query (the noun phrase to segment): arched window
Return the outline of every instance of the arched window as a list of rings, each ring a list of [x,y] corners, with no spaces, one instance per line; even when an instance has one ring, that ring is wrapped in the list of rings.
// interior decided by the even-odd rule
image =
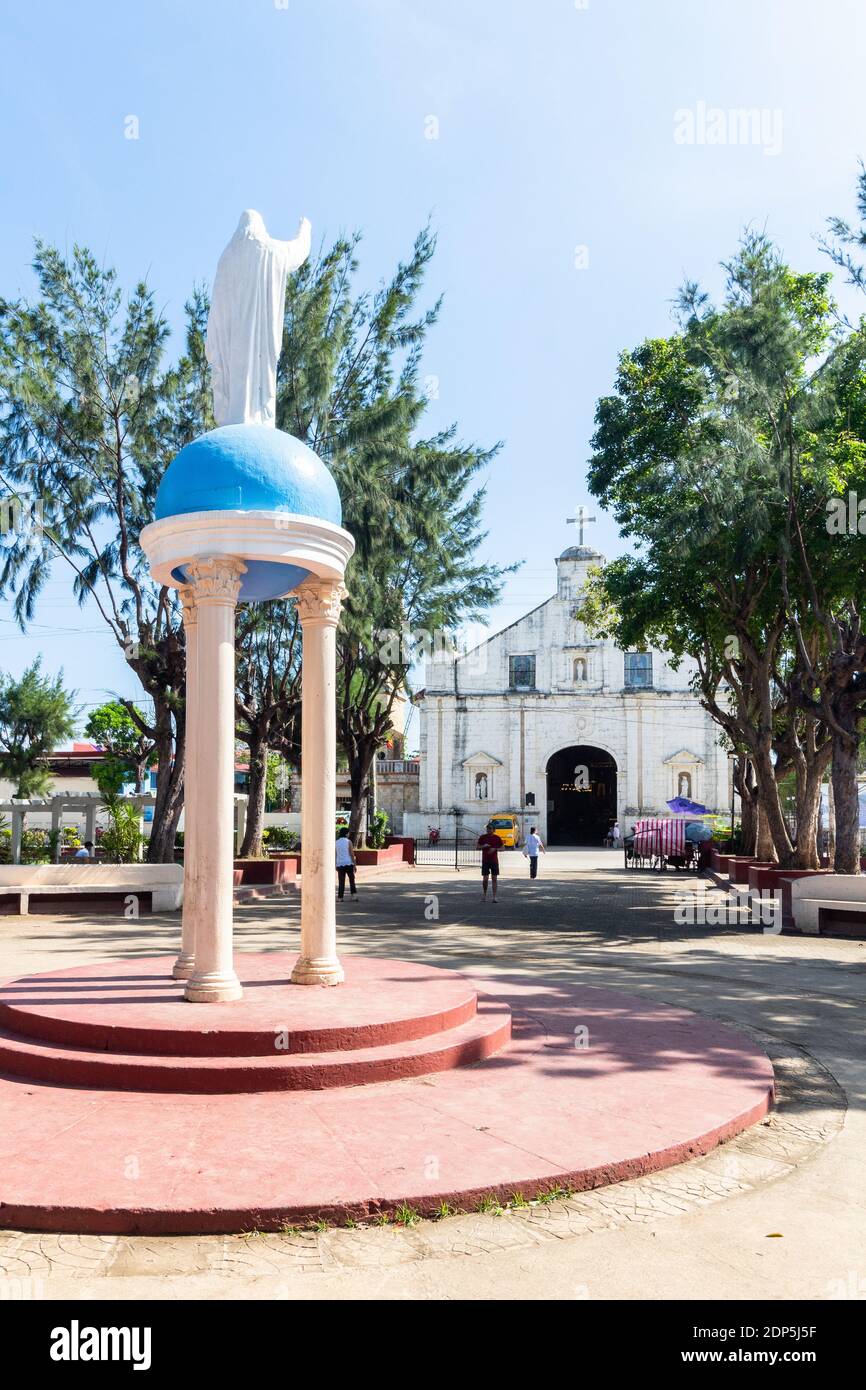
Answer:
[[[573,666],[573,679],[575,683],[580,682],[586,682],[588,674],[587,658],[583,656],[574,657]]]
[[[486,800],[488,797],[488,777],[486,773],[482,772],[475,773],[474,783],[475,787],[475,798],[481,800]]]

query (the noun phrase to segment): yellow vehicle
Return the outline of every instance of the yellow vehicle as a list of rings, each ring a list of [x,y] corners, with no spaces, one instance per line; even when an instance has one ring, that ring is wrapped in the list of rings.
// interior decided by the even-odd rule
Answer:
[[[518,817],[509,813],[494,813],[490,818],[490,823],[493,831],[503,842],[504,848],[518,848],[520,841],[520,827]]]

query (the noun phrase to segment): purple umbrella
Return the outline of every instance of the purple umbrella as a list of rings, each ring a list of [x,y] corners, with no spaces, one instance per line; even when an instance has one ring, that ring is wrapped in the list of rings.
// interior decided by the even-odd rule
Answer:
[[[670,809],[675,814],[700,815],[710,814],[706,807],[687,798],[681,797],[676,797],[666,803]]]

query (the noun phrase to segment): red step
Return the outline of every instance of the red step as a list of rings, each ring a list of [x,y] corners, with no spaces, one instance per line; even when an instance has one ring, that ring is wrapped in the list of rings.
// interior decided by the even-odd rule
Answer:
[[[108,1051],[30,1037],[0,1027],[0,1072],[40,1082],[117,1090],[220,1094],[293,1090],[318,1090],[330,1087],[362,1085],[436,1073],[491,1058],[507,1044],[511,1035],[511,1011],[505,1003],[478,996],[476,1014],[466,1022],[423,1038],[403,1040],[379,1045],[313,1053],[285,1052],[254,1056],[164,1056],[153,1053]]]
[[[353,957],[345,958],[346,982],[336,990],[293,985],[290,978],[295,956],[281,952],[237,954],[235,961],[244,989],[243,999],[225,1004],[192,1005],[184,1001],[184,982],[172,978],[173,956],[109,962],[12,980],[0,987],[0,1026],[15,1034],[89,1050],[206,1058],[272,1056],[278,1034],[282,1051],[291,1054],[353,1050],[418,1039],[459,1027],[474,1018],[477,989],[459,974],[417,963]]]

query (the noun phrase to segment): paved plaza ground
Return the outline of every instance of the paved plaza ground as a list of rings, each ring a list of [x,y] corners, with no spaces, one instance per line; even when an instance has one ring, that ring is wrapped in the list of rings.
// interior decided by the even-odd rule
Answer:
[[[405,1226],[202,1237],[85,1236],[0,1232],[0,1292],[55,1298],[661,1299],[666,1298],[865,1298],[866,1285],[866,1040],[863,1027],[866,945],[852,941],[774,935],[755,928],[680,927],[674,920],[675,894],[698,883],[680,874],[626,873],[616,852],[550,851],[532,884],[522,855],[506,853],[499,903],[482,902],[478,870],[409,869],[359,882],[360,898],[337,906],[341,952],[403,958],[491,977],[558,980],[613,989],[690,1009],[737,1026],[759,1042],[775,1065],[780,1102],[769,1119],[703,1158],[629,1182],[505,1213],[481,1212]],[[177,918],[5,918],[0,921],[1,977],[175,949],[179,928]],[[234,916],[238,950],[298,949],[299,898],[295,896],[240,906]],[[64,1163],[62,1151],[45,1160]]]

